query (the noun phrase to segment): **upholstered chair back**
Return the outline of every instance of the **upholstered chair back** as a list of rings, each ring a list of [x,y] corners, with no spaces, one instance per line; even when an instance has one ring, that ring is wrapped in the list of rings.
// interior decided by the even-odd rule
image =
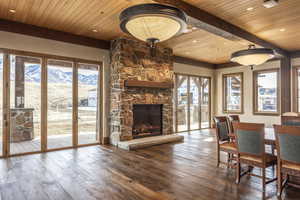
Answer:
[[[239,153],[244,154],[259,156],[263,155],[265,151],[264,144],[264,124],[248,123],[233,122],[233,126],[235,130],[237,148]]]
[[[300,125],[299,127],[295,126],[277,126],[275,125],[274,127],[276,135],[278,150],[279,148],[279,153],[280,159],[291,162],[298,163],[300,164]]]
[[[233,124],[231,123],[236,122],[240,122],[240,120],[239,115],[229,115],[229,119],[231,131],[233,134],[234,131]]]
[[[300,121],[296,121],[291,120],[287,121],[282,122],[282,125],[287,126],[300,126]]]
[[[228,122],[227,117],[222,116],[220,117],[214,117],[214,120],[216,128],[217,139],[220,141],[228,141],[229,139],[229,133]]]

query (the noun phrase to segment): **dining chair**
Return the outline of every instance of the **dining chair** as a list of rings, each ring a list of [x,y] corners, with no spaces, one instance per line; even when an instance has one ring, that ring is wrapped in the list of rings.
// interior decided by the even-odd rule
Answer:
[[[266,184],[270,183],[276,180],[276,178],[268,179],[266,176],[266,168],[276,165],[276,157],[270,154],[265,153],[265,140],[264,136],[265,132],[264,133],[265,128],[264,124],[251,123],[247,123],[233,122],[233,126],[235,131],[236,138],[237,158],[236,183],[239,184],[241,177],[247,174],[258,177],[262,179],[262,187],[264,194],[266,189]],[[257,167],[261,169],[263,175],[257,175],[252,173],[252,167]],[[251,166],[247,171],[241,173],[241,164],[245,164]]]
[[[230,127],[231,131],[230,129],[231,133],[234,133],[233,124],[231,123],[236,122],[240,122],[240,120],[239,115],[229,115],[229,121]]]
[[[276,144],[278,151],[277,156],[278,164],[278,179],[277,183],[278,189],[278,196],[281,196],[283,190],[286,185],[289,185],[300,189],[300,185],[294,183],[290,180],[290,176],[300,176],[300,127],[292,126],[288,126],[274,125],[274,127],[276,138]]]
[[[281,121],[282,125],[287,126],[300,126],[300,118],[299,116],[289,115],[282,115],[281,117]]]
[[[227,117],[223,116],[215,116],[214,119],[216,129],[217,147],[217,167],[219,167],[220,163],[228,165],[226,166],[229,167],[235,167],[235,164],[232,162],[235,160],[236,148],[235,143],[231,141],[229,134],[229,130],[228,121]],[[221,151],[226,152],[228,157],[227,158],[227,163],[222,162],[220,159],[220,153]]]

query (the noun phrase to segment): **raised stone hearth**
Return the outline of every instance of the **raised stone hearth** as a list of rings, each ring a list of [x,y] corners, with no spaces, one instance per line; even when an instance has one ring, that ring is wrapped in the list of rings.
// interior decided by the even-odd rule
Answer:
[[[132,140],[128,141],[122,141],[118,142],[118,147],[127,150],[133,150],[147,147],[156,145],[168,143],[173,142],[179,142],[183,140],[184,138],[184,136],[176,134],[170,134],[172,135],[167,135],[150,137],[137,139]]]
[[[157,48],[152,56],[150,47],[145,43],[133,40],[125,39],[119,39],[112,42],[111,51],[111,112],[110,119],[111,133],[110,140],[111,144],[117,145],[119,141],[127,141],[133,139],[133,104],[162,104],[162,135],[169,135],[173,133],[173,127],[172,88],[170,87],[155,88],[151,87],[128,87],[124,85],[125,81],[131,80],[160,83],[165,83],[168,85],[172,85],[173,81],[173,71],[172,50],[164,48]]]

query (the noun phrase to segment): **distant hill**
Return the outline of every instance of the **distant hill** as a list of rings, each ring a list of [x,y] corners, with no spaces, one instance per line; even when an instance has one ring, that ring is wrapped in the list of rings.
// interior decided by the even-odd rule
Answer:
[[[50,68],[48,70],[48,82],[53,83],[71,83],[72,81],[72,73],[70,72],[66,72],[62,70],[58,69]],[[41,80],[41,69],[39,65],[29,65],[26,67],[25,74],[25,79],[26,81],[35,82],[39,83]],[[80,84],[91,85],[95,85],[97,84],[98,76],[95,74],[89,74],[87,75],[83,74],[79,74],[78,77],[78,81]],[[12,70],[11,74],[11,78],[13,81],[14,77],[14,73]],[[2,62],[0,59],[0,71],[2,71]]]
[[[66,72],[62,70],[58,69],[50,68],[48,70],[48,82],[53,83],[71,83],[72,81],[72,73],[70,72]],[[41,69],[39,65],[29,65],[26,67],[25,74],[25,79],[26,81],[35,82],[39,83],[41,80]],[[89,74],[87,75],[83,74],[79,74],[78,78],[78,82],[81,84],[90,85],[95,85],[97,84],[98,76],[95,74]],[[11,80],[15,79],[14,78],[14,73],[15,72],[11,71]],[[1,72],[3,68],[2,64],[2,60],[0,60],[0,70]],[[1,80],[3,78],[1,77],[0,77]]]

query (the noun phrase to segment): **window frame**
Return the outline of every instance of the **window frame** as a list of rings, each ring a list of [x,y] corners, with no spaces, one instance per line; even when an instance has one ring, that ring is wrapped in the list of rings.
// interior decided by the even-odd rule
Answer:
[[[222,77],[222,82],[223,88],[222,93],[223,101],[222,99],[223,109],[223,113],[230,114],[243,114],[244,112],[244,73],[242,72],[235,72],[237,73],[233,73],[223,74]],[[240,110],[228,110],[227,107],[228,107],[227,102],[227,89],[226,80],[228,77],[232,77],[234,76],[240,76],[241,78],[241,96],[240,94],[241,101],[240,106]]]
[[[274,116],[279,116],[281,111],[281,107],[280,103],[281,101],[280,84],[281,79],[280,78],[280,69],[278,68],[271,68],[273,69],[269,69],[255,70],[253,72],[253,115],[257,115]],[[277,106],[277,110],[276,112],[272,112],[258,111],[258,92],[257,83],[258,79],[257,79],[259,74],[266,73],[273,73],[271,72],[276,72],[277,74],[277,87],[276,91],[277,95],[277,103],[276,101]]]

